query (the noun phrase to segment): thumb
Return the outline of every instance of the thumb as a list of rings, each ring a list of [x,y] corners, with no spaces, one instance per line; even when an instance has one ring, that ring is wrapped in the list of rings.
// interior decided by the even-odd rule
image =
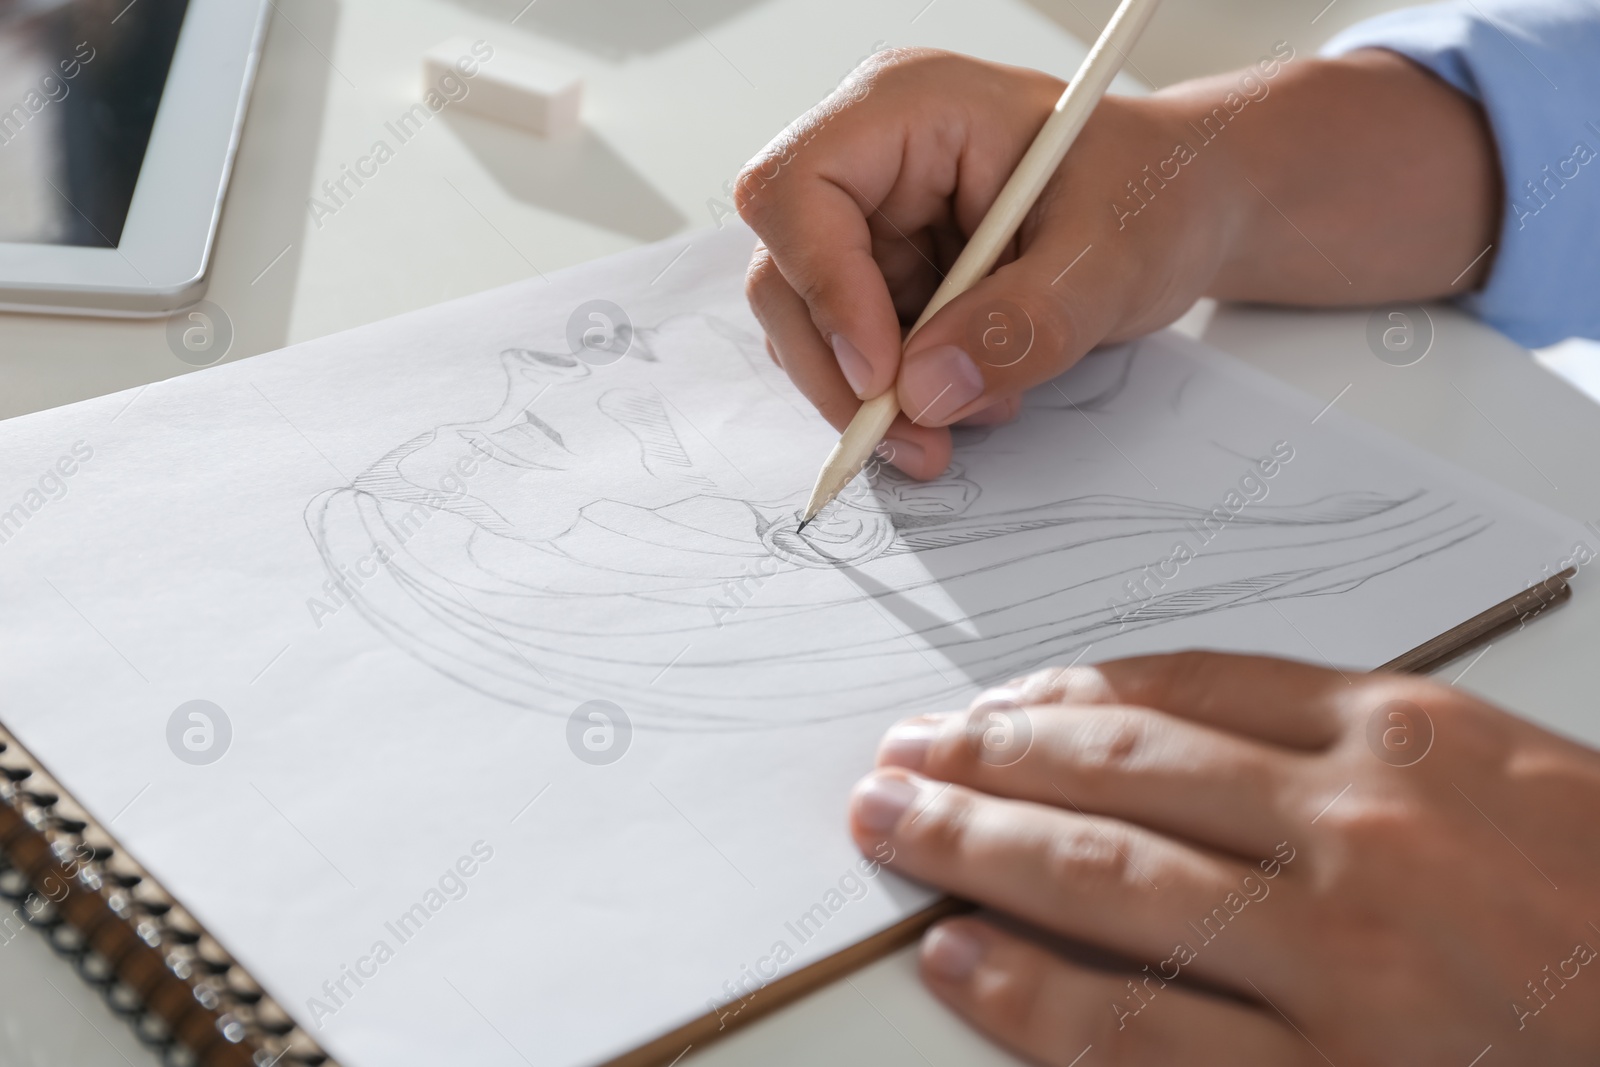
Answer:
[[[1058,376],[1104,338],[1113,326],[1105,285],[1095,283],[1093,246],[1052,249],[1038,248],[1002,267],[940,309],[911,340],[904,355],[898,381],[900,408],[912,422],[929,427],[946,426]]]

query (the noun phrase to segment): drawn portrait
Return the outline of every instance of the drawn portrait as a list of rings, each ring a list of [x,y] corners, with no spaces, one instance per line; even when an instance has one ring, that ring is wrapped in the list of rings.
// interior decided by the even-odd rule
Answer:
[[[420,427],[347,484],[322,493],[308,505],[305,522],[328,571],[367,622],[416,659],[470,688],[533,711],[566,716],[578,701],[612,699],[643,728],[690,730],[763,728],[926,705],[945,694],[1000,681],[1047,663],[1067,663],[1092,646],[1113,655],[1122,636],[1266,602],[1334,595],[1475,536],[1485,520],[1424,491],[1382,492],[1359,489],[1307,498],[1293,491],[1293,445],[1262,440],[1216,463],[1229,476],[1203,501],[1080,490],[1045,462],[1027,500],[988,491],[995,470],[1046,447],[1064,448],[1122,402],[1181,404],[1185,378],[1127,345],[1094,354],[1052,386],[1031,393],[1017,427],[960,432],[957,465],[936,481],[918,483],[876,463],[801,535],[795,531],[815,455],[781,464],[768,456],[789,426],[814,420],[753,333],[738,323],[693,313],[633,332],[624,354],[601,362],[564,350],[511,349],[498,353],[500,389],[456,423]],[[710,360],[740,403],[701,404],[674,364]],[[378,559],[383,573],[358,585],[348,577],[353,560]],[[1035,435],[1025,449],[1010,438],[1021,431]]]

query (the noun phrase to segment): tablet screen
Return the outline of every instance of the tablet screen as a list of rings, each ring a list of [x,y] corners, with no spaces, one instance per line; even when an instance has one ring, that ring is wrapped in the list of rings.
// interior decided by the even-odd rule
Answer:
[[[118,246],[189,0],[0,0],[0,242],[109,247]]]

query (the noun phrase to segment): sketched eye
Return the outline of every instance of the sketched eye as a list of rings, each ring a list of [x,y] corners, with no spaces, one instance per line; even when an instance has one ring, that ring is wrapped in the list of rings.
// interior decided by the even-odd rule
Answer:
[[[567,353],[524,349],[507,349],[502,352],[502,358],[509,369],[528,378],[544,381],[554,378],[559,380],[585,377],[589,372],[590,368],[574,356]]]
[[[576,366],[578,361],[573,357],[558,353],[527,351],[525,354],[538,361],[547,365],[565,368]]]

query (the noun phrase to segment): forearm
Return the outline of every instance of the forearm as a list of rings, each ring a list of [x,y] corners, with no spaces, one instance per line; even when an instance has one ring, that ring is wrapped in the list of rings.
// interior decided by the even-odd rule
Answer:
[[[1216,152],[1206,175],[1207,195],[1230,224],[1225,229],[1222,262],[1206,291],[1222,299],[1317,305],[1339,305],[1435,297],[1476,287],[1487,274],[1502,210],[1501,179],[1493,140],[1481,110],[1474,102],[1399,55],[1370,49],[1335,60],[1301,59],[1282,67],[1266,96],[1250,103],[1202,152]],[[1238,83],[1238,74],[1188,83],[1158,95],[1198,125]],[[1204,198],[1190,210],[1206,210]]]

